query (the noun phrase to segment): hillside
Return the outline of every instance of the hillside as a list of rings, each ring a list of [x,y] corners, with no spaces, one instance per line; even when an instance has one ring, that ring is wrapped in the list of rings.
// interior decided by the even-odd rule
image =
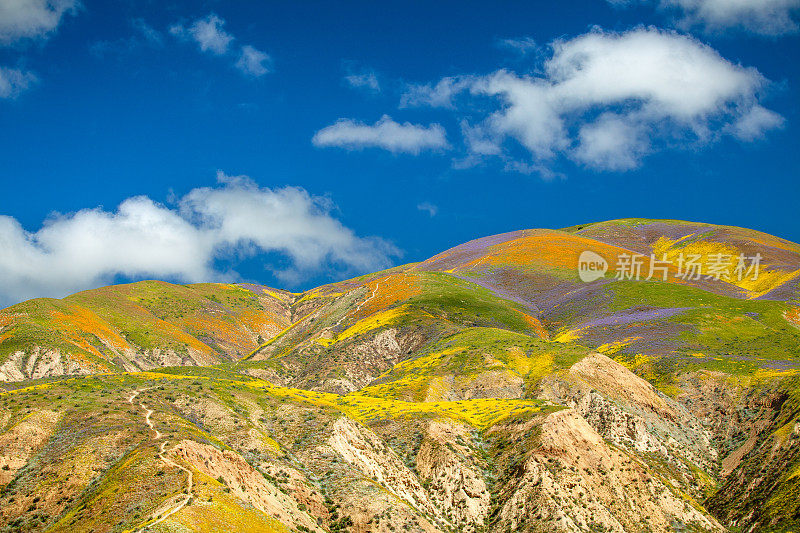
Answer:
[[[0,531],[445,531],[796,531],[800,524],[800,245],[748,229],[678,221],[626,219],[553,230],[525,230],[473,240],[423,261],[296,293],[250,284],[173,284],[149,281],[90,290],[61,299],[32,299],[0,311],[0,524]],[[577,273],[581,255],[588,250],[607,263],[605,275],[585,283]],[[694,277],[689,264],[715,265]]]
[[[36,299],[12,306],[0,312],[0,324],[3,328],[0,340],[0,379],[8,381],[57,375],[140,370],[181,365],[209,365],[239,359],[289,324],[292,318],[287,303],[293,294],[255,285],[198,284],[183,286],[156,281],[113,286],[77,293],[62,300]]]

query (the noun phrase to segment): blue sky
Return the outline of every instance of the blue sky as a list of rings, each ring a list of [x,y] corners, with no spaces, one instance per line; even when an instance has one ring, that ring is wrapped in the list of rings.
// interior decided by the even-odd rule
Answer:
[[[461,242],[489,234],[534,227],[559,227],[621,217],[673,218],[746,226],[799,242],[800,38],[797,25],[799,0],[767,0],[749,8],[733,0],[489,2],[169,2],[66,0],[0,0],[0,244],[7,251],[0,260],[0,304],[35,296],[57,296],[114,281],[153,278],[181,281],[250,280],[297,289],[395,264],[421,260]]]

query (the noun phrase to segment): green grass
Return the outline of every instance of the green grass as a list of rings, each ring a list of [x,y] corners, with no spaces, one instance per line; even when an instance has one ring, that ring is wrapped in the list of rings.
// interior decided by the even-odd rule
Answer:
[[[495,327],[520,332],[533,332],[531,325],[525,321],[523,315],[530,312],[514,302],[500,298],[489,290],[471,282],[444,273],[426,272],[421,274],[423,293],[413,297],[406,301],[410,308],[419,310],[436,319],[443,319],[467,327]]]
[[[428,388],[437,378],[452,377],[466,384],[472,378],[490,370],[499,370],[520,376],[524,380],[527,391],[532,391],[541,378],[553,372],[567,368],[582,358],[588,352],[587,348],[574,344],[555,343],[502,329],[477,327],[466,329],[429,344],[412,357],[400,363],[369,386],[361,390],[365,394],[384,397],[423,399]],[[493,364],[487,363],[487,356],[494,360]]]
[[[9,312],[22,314],[25,318],[17,319],[2,332],[10,336],[0,343],[0,363],[5,361],[16,352],[21,351],[29,355],[35,347],[60,350],[62,354],[71,353],[79,354],[100,369],[118,369],[115,365],[78,346],[65,337],[54,324],[51,313],[56,312],[68,312],[68,308],[62,301],[50,299],[35,299],[10,307]],[[82,339],[102,353],[107,350],[98,338],[93,335],[81,332]]]
[[[225,306],[234,310],[248,309],[253,310],[263,310],[263,307],[259,300],[258,295],[247,289],[238,285],[228,284],[206,283],[200,284],[193,284],[185,286],[202,297]]]
[[[684,331],[672,339],[674,353],[689,356],[699,352],[711,358],[753,358],[764,361],[800,360],[800,330],[789,323],[783,315],[789,306],[786,302],[761,300],[744,300],[711,293],[698,288],[670,283],[637,281],[616,281],[605,285],[605,293],[598,296],[590,303],[594,316],[603,316],[643,308],[689,308],[685,311],[659,321],[681,325]],[[591,319],[575,314],[566,305],[558,319],[574,327]],[[724,363],[725,368],[738,374],[747,373],[756,368],[751,364],[729,361]],[[710,362],[706,367],[723,370],[719,362]]]
[[[681,220],[661,219],[633,218],[627,218],[623,219],[619,219],[594,223],[583,224],[564,228],[560,231],[575,233],[588,229],[591,232],[598,230],[605,231],[608,227],[619,226],[635,227],[657,223],[664,223],[676,225],[698,225],[711,226],[710,224],[690,222]]]
[[[36,346],[58,349],[64,354],[78,354],[103,368],[116,369],[109,361],[117,355],[89,330],[95,327],[118,334],[136,350],[166,350],[184,356],[189,353],[190,346],[210,354],[223,352],[218,337],[226,334],[196,327],[191,320],[202,321],[209,316],[225,322],[234,331],[240,332],[250,327],[237,319],[239,313],[257,313],[264,310],[257,294],[238,285],[202,284],[184,286],[155,281],[145,281],[129,284],[112,286],[80,292],[60,300],[50,299],[35,299],[10,307],[7,311],[15,316],[14,321],[1,332],[8,335],[0,344],[0,362],[5,361],[13,352],[22,351],[28,353]],[[72,317],[75,312],[86,313],[94,324],[87,329],[80,320]],[[76,338],[98,350],[102,358],[77,345],[69,339]],[[239,347],[239,352],[248,352],[251,345]],[[59,319],[55,313],[65,314],[67,319]]]

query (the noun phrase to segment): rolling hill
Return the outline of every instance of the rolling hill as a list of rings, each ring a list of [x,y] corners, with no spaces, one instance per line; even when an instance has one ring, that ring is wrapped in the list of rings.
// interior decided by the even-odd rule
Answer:
[[[60,299],[35,299],[0,310],[0,531],[637,531],[797,531],[800,517],[800,245],[753,230],[680,221],[624,219],[555,230],[523,230],[470,241],[423,261],[296,293],[250,284],[173,284],[150,281],[94,289]],[[605,261],[607,272],[592,282],[581,281],[577,266],[586,250]]]

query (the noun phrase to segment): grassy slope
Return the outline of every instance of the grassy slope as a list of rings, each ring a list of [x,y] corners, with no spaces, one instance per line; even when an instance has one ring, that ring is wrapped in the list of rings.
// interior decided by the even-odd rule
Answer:
[[[210,354],[251,352],[254,356],[245,362],[206,368],[171,368],[158,373],[126,374],[63,381],[3,395],[0,405],[12,414],[4,432],[35,410],[47,408],[63,413],[54,439],[64,439],[81,424],[123,435],[129,444],[98,467],[98,475],[63,507],[39,511],[29,495],[38,490],[42,463],[60,460],[53,447],[39,449],[41,459],[20,471],[0,497],[32,505],[23,520],[57,525],[56,530],[107,523],[111,516],[125,515],[124,528],[140,523],[179,485],[180,471],[160,474],[156,452],[139,420],[141,413],[125,402],[125,394],[132,389],[155,387],[142,397],[171,414],[169,440],[189,438],[239,452],[250,461],[286,461],[313,441],[313,433],[341,414],[367,424],[441,417],[463,422],[482,432],[510,415],[542,412],[540,401],[498,398],[420,402],[430,390],[453,376],[468,381],[492,370],[522,380],[527,394],[544,375],[567,368],[594,347],[627,365],[666,393],[676,393],[680,375],[699,370],[722,372],[772,390],[797,391],[793,378],[800,355],[800,329],[787,318],[797,307],[791,302],[737,298],[685,284],[652,282],[613,281],[572,307],[568,301],[540,316],[498,292],[445,272],[425,271],[410,265],[327,286],[296,296],[276,292],[257,294],[242,286],[211,284],[180,286],[150,282],[87,291],[61,300],[33,300],[5,310],[0,319],[0,360],[17,349],[44,344],[77,354],[112,370],[108,345],[126,343],[135,349],[207,350]],[[278,367],[288,379],[302,375],[320,379],[342,375],[348,365],[360,364],[358,348],[389,328],[422,336],[419,346],[368,386],[348,396],[274,385],[239,374],[244,370]],[[560,248],[549,249],[537,234],[525,241],[534,247],[506,257],[509,245],[491,248],[491,259],[473,261],[459,272],[482,279],[510,267],[523,271],[534,250],[542,263],[533,269],[536,281],[543,272],[561,281],[568,279],[564,265],[546,263]],[[228,407],[240,424],[226,431],[175,413],[179,397],[208,398]],[[246,515],[213,478],[197,489],[214,504],[208,508],[192,507],[177,518],[185,524],[210,524],[214,516]],[[780,516],[796,508],[796,455],[790,455],[788,471],[775,474],[778,490],[765,488],[756,497],[767,502],[766,516]],[[673,316],[616,326],[583,326],[595,319],[654,308],[687,308]],[[596,237],[618,226],[637,231],[654,223],[639,219],[568,228],[557,237],[581,247],[584,241],[570,241],[569,233]],[[278,451],[241,449],[242,433],[254,429],[278,444]],[[657,341],[669,343],[669,353],[649,353],[647,343],[628,340],[643,331],[652,335],[653,327],[665,333]],[[763,450],[797,419],[797,411],[789,409],[763,438]],[[767,246],[795,253],[796,245],[746,231],[740,237],[760,240]],[[747,494],[732,502],[720,497],[713,501],[722,514],[749,501]],[[769,458],[757,448],[744,464],[754,471]],[[263,427],[252,420],[252,402],[261,407],[269,421]],[[259,345],[256,331],[266,323],[274,336]],[[304,419],[286,422],[285,406],[302,411]],[[240,527],[273,527],[266,523],[256,526],[258,515],[251,515]],[[144,489],[157,497],[131,503]],[[547,340],[547,327],[557,340]],[[66,447],[80,449],[79,441]]]
[[[109,362],[120,352],[160,349],[185,354],[191,349],[212,357],[236,357],[237,353],[247,353],[257,345],[258,338],[286,325],[287,319],[277,312],[284,304],[279,298],[263,292],[259,294],[237,285],[205,284],[183,286],[153,281],[147,281],[84,291],[60,300],[44,299],[30,300],[3,310],[2,332],[0,336],[0,362],[16,351],[29,351],[35,346],[58,348],[63,352],[86,358],[108,370],[116,366]]]
[[[674,316],[660,320],[685,326],[679,334],[670,340],[671,350],[677,355],[695,356],[694,366],[718,369],[720,360],[734,361],[738,358],[755,359],[754,363],[737,370],[736,364],[728,368],[734,373],[751,372],[759,368],[759,363],[788,362],[787,368],[793,368],[795,362],[800,361],[800,330],[786,319],[786,314],[795,306],[786,302],[763,300],[743,300],[711,293],[690,286],[652,282],[618,281],[606,285],[604,291],[591,304],[598,316],[609,316],[653,308],[678,308],[685,309]],[[565,328],[560,333],[568,338],[582,339],[594,330],[601,330],[603,326],[585,326],[592,323],[584,317],[559,316],[560,320],[573,324],[573,328]],[[620,341],[613,331],[609,331],[606,342]],[[636,355],[624,346],[618,353]],[[595,348],[602,343],[594,343]]]
[[[525,384],[526,394],[532,394],[539,380],[550,373],[567,368],[587,353],[587,349],[577,345],[555,344],[533,337],[497,328],[474,327],[467,328],[429,344],[419,353],[397,365],[366,388],[362,389],[361,393],[379,397],[403,398],[422,402],[430,388],[441,386],[445,378],[456,378],[467,381],[471,378],[487,371],[510,373],[522,379]]]
[[[519,338],[536,339],[544,330],[527,309],[514,302],[499,298],[483,287],[445,273],[429,272],[404,272],[380,276],[321,306],[267,343],[261,353],[238,365],[239,369],[272,368],[284,375],[316,376],[320,379],[340,376],[348,364],[358,363],[357,347],[369,342],[389,327],[401,333],[412,332],[421,338],[420,345],[425,347],[405,355],[415,358],[426,354],[440,339],[471,328],[481,328],[485,331],[513,332]]]
[[[445,417],[483,431],[508,418],[553,411],[540,401],[487,399],[456,402],[416,403],[359,395],[342,396],[281,387],[216,369],[194,368],[192,374],[184,374],[179,367],[163,372],[124,373],[102,376],[71,378],[41,384],[31,383],[0,395],[0,412],[9,414],[1,433],[9,432],[44,409],[58,413],[59,420],[46,440],[36,445],[29,460],[0,490],[0,524],[10,530],[86,531],[95,530],[128,531],[148,522],[162,503],[178,496],[186,482],[185,474],[158,461],[158,444],[145,424],[139,401],[155,411],[152,419],[170,448],[185,438],[236,453],[262,472],[265,478],[276,483],[286,495],[293,492],[273,476],[274,467],[307,470],[294,458],[313,444],[337,417],[344,415],[372,426],[389,420],[408,421]],[[196,483],[192,502],[172,520],[203,531],[236,526],[238,531],[284,531],[284,526],[252,509],[231,494],[223,483],[195,471]],[[222,418],[198,417],[186,413],[186,403],[211,402],[221,410]],[[336,476],[310,482],[322,494],[332,491],[338,482]],[[97,454],[101,440],[117,443]],[[142,391],[133,404],[127,400],[134,390]],[[252,435],[260,435],[262,445],[253,444]],[[224,527],[222,520],[234,520]]]
[[[798,295],[782,300],[752,299],[780,286],[796,275],[800,266],[800,247],[794,243],[752,230],[688,222],[640,219],[623,219],[568,228],[559,232],[535,230],[520,232],[498,244],[493,236],[449,250],[422,264],[426,268],[453,270],[480,280],[486,285],[536,303],[543,310],[540,319],[552,335],[562,341],[577,342],[606,352],[631,365],[633,361],[658,360],[639,370],[667,392],[676,392],[672,386],[674,374],[697,369],[718,370],[738,375],[783,370],[788,376],[800,369],[800,328],[786,317],[797,313]],[[707,254],[722,251],[732,254],[762,254],[761,283],[740,283],[740,288],[705,280],[691,283],[615,281],[611,271],[602,282],[588,286],[577,281],[576,269],[578,252],[589,249],[605,254],[619,250],[667,253],[669,257],[678,252]],[[605,318],[658,308],[682,308],[676,315],[625,322],[617,326],[601,322]],[[671,240],[662,236],[665,231],[674,234]]]

